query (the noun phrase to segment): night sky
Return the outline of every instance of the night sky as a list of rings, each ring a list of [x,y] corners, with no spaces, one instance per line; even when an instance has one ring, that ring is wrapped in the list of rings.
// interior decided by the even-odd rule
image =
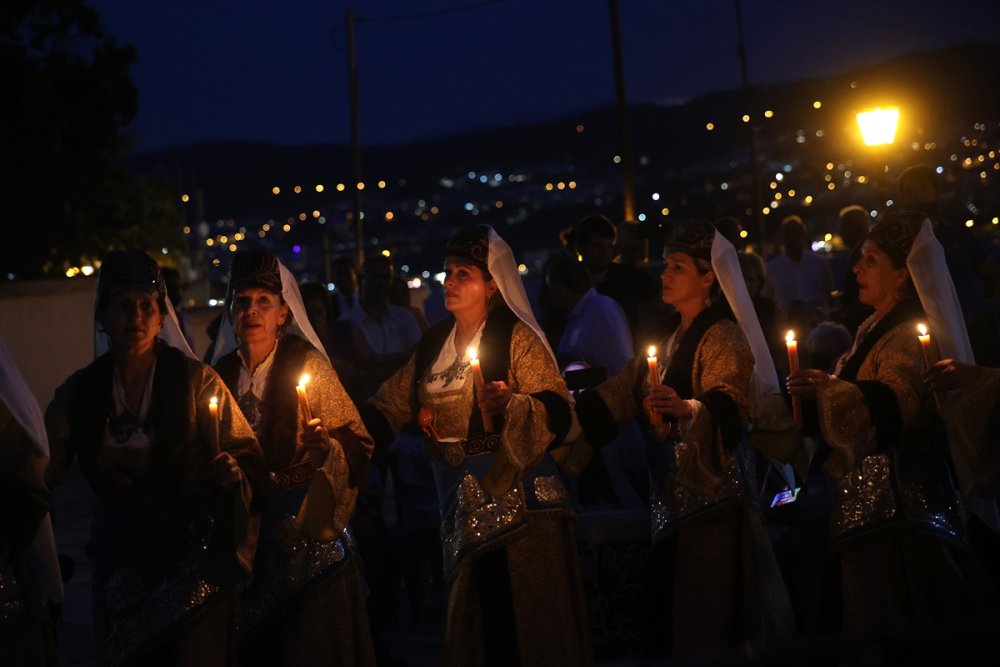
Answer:
[[[607,0],[374,0],[350,2],[314,0],[90,0],[102,14],[106,30],[121,43],[134,43],[139,55],[131,73],[140,92],[140,112],[133,125],[139,136],[138,152],[217,139],[259,140],[285,144],[349,142],[345,10],[352,5],[356,11],[363,144],[394,144],[500,126],[549,120],[615,102]],[[1000,2],[971,0],[841,0],[743,0],[743,10],[750,83],[770,83],[834,74],[918,50],[997,40],[1000,33]],[[735,10],[733,0],[620,0],[628,101],[671,103],[710,91],[740,86]]]

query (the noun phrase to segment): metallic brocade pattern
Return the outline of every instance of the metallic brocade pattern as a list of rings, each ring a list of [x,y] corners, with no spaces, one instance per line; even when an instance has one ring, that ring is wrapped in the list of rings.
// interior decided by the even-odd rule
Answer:
[[[561,479],[557,476],[543,476],[534,479],[534,494],[537,501],[543,505],[561,505],[569,502],[569,495]]]
[[[486,493],[473,475],[466,474],[458,490],[458,507],[454,521],[444,521],[442,531],[444,540],[445,574],[449,577],[463,557],[499,538],[523,523],[527,513],[524,485],[519,483],[501,497],[494,497]],[[559,476],[542,476],[534,479],[532,484],[534,499],[539,505],[560,509],[569,502],[569,495]]]
[[[337,539],[327,542],[314,540],[294,526],[295,516],[289,516],[275,526],[271,534],[277,548],[270,554],[267,577],[254,577],[243,592],[235,624],[237,634],[243,634],[256,628],[268,614],[279,608],[284,600],[300,591],[309,582],[331,568],[344,562],[349,553],[348,546],[353,542],[348,530]]]
[[[886,521],[896,516],[897,506],[891,483],[891,467],[888,455],[882,454],[864,457],[859,468],[840,478],[832,515],[834,537],[842,536],[849,532]]]
[[[729,464],[722,477],[721,482],[714,492],[699,492],[676,483],[672,473],[667,475],[660,492],[654,498],[651,504],[651,533],[654,543],[676,524],[728,501],[734,500],[745,495],[745,486],[742,480],[742,474],[738,458],[731,455]],[[677,443],[676,450],[686,447],[685,443]],[[682,455],[675,450],[675,455]],[[665,443],[661,446],[670,446]]]
[[[444,566],[446,577],[450,575],[460,560],[469,552],[492,541],[523,522],[525,514],[525,505],[522,484],[517,484],[501,497],[490,497],[472,474],[466,474],[458,491],[458,508],[452,521],[445,520],[442,528],[444,548]]]

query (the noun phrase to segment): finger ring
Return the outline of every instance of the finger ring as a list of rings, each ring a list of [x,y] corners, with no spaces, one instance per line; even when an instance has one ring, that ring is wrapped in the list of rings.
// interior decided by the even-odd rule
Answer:
[[[672,396],[673,397],[672,393],[668,392],[666,395],[666,400],[672,400]]]

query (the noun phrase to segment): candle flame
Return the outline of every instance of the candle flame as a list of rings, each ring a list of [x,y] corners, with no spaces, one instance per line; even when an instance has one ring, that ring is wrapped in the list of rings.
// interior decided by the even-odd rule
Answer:
[[[655,357],[657,352],[656,346],[652,345],[651,344],[648,348],[648,357]]]
[[[218,405],[218,397],[214,396],[210,398],[210,406],[213,407],[217,407]]]
[[[308,384],[312,377],[308,374],[303,374],[300,378],[298,386],[304,388]]]
[[[925,324],[921,323],[917,325],[917,329],[920,336],[925,336],[928,334],[928,330]]]
[[[478,356],[477,348],[470,346],[467,350],[467,356],[471,362],[477,360]]]
[[[793,330],[789,330],[786,335],[785,338],[786,342],[794,342],[795,340],[795,333]]]

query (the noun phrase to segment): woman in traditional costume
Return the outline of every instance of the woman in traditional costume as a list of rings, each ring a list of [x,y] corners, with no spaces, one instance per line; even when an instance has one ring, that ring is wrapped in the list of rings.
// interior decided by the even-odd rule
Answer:
[[[664,251],[664,270],[661,277],[663,301],[676,309],[681,322],[656,349],[656,361],[640,354],[600,386],[577,396],[577,415],[591,446],[602,446],[616,437],[620,426],[639,418],[647,434],[651,481],[653,554],[651,560],[649,617],[650,651],[661,652],[672,631],[672,652],[678,655],[724,649],[748,642],[761,643],[793,633],[794,623],[786,590],[765,531],[753,480],[753,454],[745,436],[752,415],[757,427],[777,430],[790,427],[786,408],[782,404],[773,365],[732,246],[706,222],[677,223]]]
[[[62,584],[49,513],[50,494],[43,478],[49,455],[48,441],[40,409],[4,344],[0,340],[0,652],[5,662],[14,665],[57,665],[52,622],[56,606],[62,602]]]
[[[344,390],[308,320],[296,282],[270,251],[247,251],[234,255],[226,312],[216,341],[217,369],[255,431],[263,453],[264,468],[251,474],[260,524],[260,540],[252,577],[241,596],[237,618],[237,634],[243,665],[372,665],[374,661],[358,555],[354,555],[349,526],[360,484],[365,480],[372,444],[355,407]]]
[[[452,315],[426,332],[409,362],[386,381],[361,411],[378,447],[386,446],[404,425],[416,419],[428,434],[428,446],[439,497],[446,578],[450,586],[443,663],[447,665],[583,665],[591,663],[588,626],[574,535],[575,515],[549,448],[562,444],[571,424],[571,401],[552,354],[531,311],[509,246],[487,225],[458,232],[446,245],[445,307]],[[476,361],[467,353],[475,348]]]
[[[92,598],[99,664],[184,665],[226,665],[231,658],[229,641],[235,585],[249,569],[253,551],[246,541],[250,489],[241,468],[259,465],[260,453],[251,430],[218,375],[191,354],[177,324],[156,263],[141,251],[113,251],[104,259],[100,271],[95,312],[95,362],[75,373],[58,389],[45,417],[52,452],[47,481],[55,485],[76,458],[97,499],[88,551],[92,560]]]
[[[965,547],[963,503],[952,479],[949,457],[962,484],[972,481],[968,455],[949,441],[924,377],[927,369],[918,336],[918,323],[927,323],[938,347],[948,356],[966,358],[970,346],[940,246],[923,214],[907,212],[889,215],[871,230],[861,246],[861,257],[854,267],[861,302],[876,310],[859,328],[852,348],[836,361],[834,375],[808,368],[790,375],[787,386],[792,394],[816,401],[821,434],[832,449],[824,469],[838,480],[832,515],[832,541],[837,549],[842,571],[843,621],[845,634],[963,619],[987,606],[993,593],[981,565]]]

